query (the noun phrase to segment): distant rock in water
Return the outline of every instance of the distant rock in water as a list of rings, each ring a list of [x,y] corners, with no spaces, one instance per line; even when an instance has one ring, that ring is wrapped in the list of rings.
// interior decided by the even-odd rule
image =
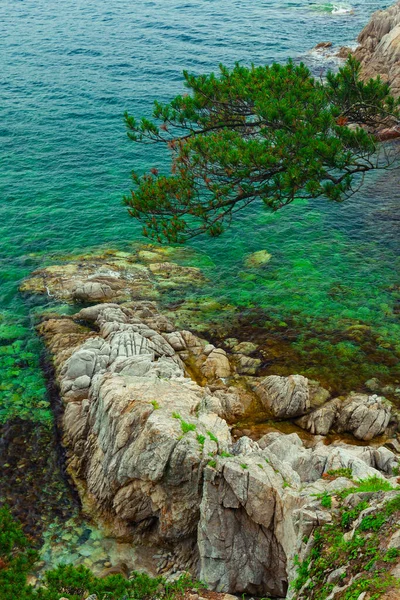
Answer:
[[[366,26],[361,32],[358,37],[359,46],[354,53],[355,57],[361,62],[362,68],[362,75],[365,79],[378,76],[383,80],[389,83],[393,93],[396,97],[400,95],[400,1],[389,8],[375,12]]]

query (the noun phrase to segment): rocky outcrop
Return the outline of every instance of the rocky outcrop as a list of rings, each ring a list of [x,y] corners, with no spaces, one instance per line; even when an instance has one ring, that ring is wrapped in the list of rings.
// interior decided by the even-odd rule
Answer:
[[[215,590],[285,597],[294,569],[294,549],[300,545],[299,536],[321,517],[312,497],[328,488],[323,474],[336,469],[350,469],[356,478],[389,476],[397,463],[394,453],[387,449],[360,448],[344,444],[305,446],[298,435],[267,434],[258,443],[244,437],[233,443],[227,422],[236,420],[253,405],[257,396],[231,378],[233,368],[226,353],[189,332],[175,330],[172,323],[163,317],[152,302],[140,301],[121,304],[104,303],[82,309],[72,317],[48,316],[38,328],[52,354],[64,409],[62,425],[68,472],[74,481],[86,510],[114,535],[126,539],[141,539],[164,548],[181,547],[179,570],[189,569]],[[268,397],[283,403],[286,413],[306,410],[324,401],[327,392],[305,378],[296,376],[289,378],[266,378],[256,383]],[[190,377],[196,372],[203,385]],[[298,517],[305,509],[308,521]]]
[[[161,555],[174,556],[174,571],[189,570],[215,590],[284,598],[296,573],[294,555],[305,553],[303,539],[323,522],[329,522],[330,513],[322,510],[317,496],[333,489],[327,474],[340,469],[356,479],[391,477],[398,466],[397,455],[386,447],[358,446],[337,442],[328,446],[318,437],[306,445],[297,434],[285,435],[277,431],[265,435],[257,442],[245,436],[233,440],[229,425],[255,414],[278,419],[300,418],[302,426],[316,433],[326,433],[334,427],[368,440],[387,426],[390,411],[385,402],[375,396],[353,395],[347,399],[329,399],[329,392],[317,383],[299,375],[256,378],[244,373],[246,359],[256,360],[257,345],[232,339],[225,341],[226,351],[184,329],[179,329],[149,300],[131,298],[161,293],[162,285],[188,285],[201,278],[157,259],[153,252],[145,251],[146,282],[138,293],[137,264],[116,270],[109,286],[118,302],[106,302],[107,294],[103,294],[100,303],[84,308],[72,316],[47,314],[38,327],[51,356],[63,406],[61,425],[68,469],[88,513],[118,539],[140,541],[160,548]],[[81,304],[79,289],[91,290],[85,301],[98,297],[88,284],[99,279],[99,263],[95,261],[39,271],[22,288]],[[334,484],[346,488],[355,483],[343,477]]]
[[[359,45],[354,54],[357,59],[361,61],[362,75],[365,79],[378,76],[383,80],[389,83],[393,93],[396,97],[400,95],[400,1],[395,4],[387,9],[378,11],[373,14],[370,21],[358,36]]]

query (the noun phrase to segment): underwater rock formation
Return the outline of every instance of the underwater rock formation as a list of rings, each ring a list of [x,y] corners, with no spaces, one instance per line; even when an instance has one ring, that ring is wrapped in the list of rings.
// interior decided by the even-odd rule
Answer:
[[[141,250],[137,254],[114,251],[108,251],[103,254],[85,257],[68,263],[44,268],[33,272],[31,277],[23,282],[20,288],[21,292],[33,294],[46,294],[52,298],[69,302],[79,303],[124,302],[140,299],[155,299],[159,297],[163,289],[177,289],[188,286],[201,284],[205,279],[198,268],[181,266],[169,260],[158,252],[148,252]]]

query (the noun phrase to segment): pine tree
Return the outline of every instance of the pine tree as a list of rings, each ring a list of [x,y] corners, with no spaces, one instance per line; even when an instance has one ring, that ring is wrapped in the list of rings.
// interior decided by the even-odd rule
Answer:
[[[142,221],[144,235],[158,241],[183,242],[187,239],[205,233],[216,236],[221,234],[237,212],[258,201],[275,212],[297,198],[314,198],[322,196],[332,201],[342,201],[358,189],[368,171],[378,168],[387,168],[392,162],[387,152],[379,152],[376,130],[390,119],[399,119],[399,103],[390,94],[389,86],[378,78],[364,82],[359,79],[360,64],[350,57],[337,74],[329,73],[324,82],[314,78],[306,66],[293,64],[244,67],[237,63],[232,70],[220,65],[220,73],[196,76],[184,72],[185,85],[190,92],[176,97],[168,104],[154,103],[153,120],[125,115],[129,138],[136,142],[167,145],[171,155],[171,171],[169,175],[161,174],[154,168],[144,175],[133,174],[134,189],[124,200],[131,216]]]

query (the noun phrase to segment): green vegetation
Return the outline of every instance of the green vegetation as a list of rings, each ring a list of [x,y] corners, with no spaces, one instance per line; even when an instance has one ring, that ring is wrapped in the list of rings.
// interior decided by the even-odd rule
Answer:
[[[208,466],[213,467],[211,468],[215,468],[217,464],[216,460],[211,460],[208,462]]]
[[[200,434],[198,434],[196,438],[200,445],[203,447],[205,442],[206,438],[204,435]]]
[[[207,435],[208,435],[211,441],[213,441],[218,444],[218,439],[211,431],[207,431]]]
[[[330,509],[332,506],[332,497],[325,491],[320,498],[321,504],[324,508],[326,508]]]
[[[175,412],[172,412],[172,417],[180,421],[181,427],[183,434],[185,434],[189,432],[190,431],[194,431],[196,430],[196,426],[197,425],[186,422],[179,413]]]
[[[184,434],[189,432],[190,431],[195,431],[196,429],[196,425],[187,422],[182,419],[181,422],[181,427],[182,431]]]
[[[373,476],[366,479],[362,479],[355,482],[355,486],[344,490],[339,493],[340,497],[344,498],[351,494],[355,492],[367,492],[390,491],[396,489],[392,486],[390,482],[385,479],[378,476]]]
[[[194,583],[189,576],[182,576],[177,582],[167,583],[162,577],[152,578],[142,573],[133,573],[130,580],[126,580],[120,575],[110,575],[104,578],[97,578],[84,566],[74,567],[70,565],[61,565],[54,569],[46,572],[41,586],[35,589],[27,583],[27,575],[32,569],[38,557],[37,553],[29,547],[29,541],[22,531],[20,525],[14,521],[7,509],[3,507],[0,511],[0,600],[57,600],[61,597],[65,597],[69,600],[81,600],[92,594],[96,594],[100,600],[149,600],[155,597],[165,600],[172,600],[187,589],[199,588],[200,584]]]
[[[231,70],[221,65],[219,76],[214,74],[195,76],[184,71],[185,84],[190,93],[175,98],[168,104],[154,103],[153,120],[125,115],[128,135],[132,141],[166,145],[172,156],[171,175],[161,175],[155,167],[142,176],[133,173],[134,190],[124,200],[132,217],[144,221],[143,234],[159,241],[163,239],[179,243],[203,233],[218,237],[232,220],[233,215],[260,200],[273,212],[299,198],[305,199],[323,196],[330,200],[339,201],[354,193],[366,171],[388,165],[387,157],[381,160],[374,156],[378,147],[376,139],[361,127],[349,128],[350,124],[376,126],[390,115],[398,116],[398,102],[391,97],[388,84],[377,79],[364,83],[359,80],[360,64],[352,58],[336,74],[328,73],[326,85],[315,79],[303,64],[295,64],[244,67],[238,64]]]
[[[372,513],[364,515],[351,537],[345,537],[346,532],[354,528],[354,523],[369,506],[368,502],[364,500],[348,509],[343,501],[349,495],[339,492],[333,494],[339,502],[338,510],[333,512],[333,521],[318,528],[314,534],[314,544],[309,555],[304,562],[297,561],[297,579],[292,583],[296,592],[303,588],[302,596],[310,600],[325,600],[333,589],[334,583],[326,583],[327,575],[337,569],[345,567],[341,585],[350,582],[352,577],[359,575],[348,588],[339,596],[341,600],[357,600],[362,591],[368,591],[370,600],[378,600],[386,589],[400,589],[400,582],[388,572],[388,564],[396,561],[400,554],[397,549],[385,549],[387,540],[397,530],[400,513],[400,493]],[[383,482],[379,487],[375,477],[361,482],[359,486],[352,489],[351,493],[362,490],[376,492],[378,487],[384,491],[388,491]]]
[[[220,454],[221,457],[226,458],[232,457],[233,455],[228,452],[224,451],[221,451]]]
[[[360,513],[368,507],[368,502],[363,501],[358,504],[353,509],[349,510],[343,510],[341,513],[341,527],[344,529],[348,529],[352,522],[358,517]]]
[[[158,404],[157,400],[152,400],[151,403],[156,411],[158,409],[160,408],[159,402]]]
[[[245,463],[241,463],[240,465],[243,470],[248,469],[248,465]]]
[[[350,478],[351,480],[352,476],[352,469],[350,468],[339,468],[341,469],[329,470],[322,476],[326,479],[333,479],[331,480],[341,477]]]

